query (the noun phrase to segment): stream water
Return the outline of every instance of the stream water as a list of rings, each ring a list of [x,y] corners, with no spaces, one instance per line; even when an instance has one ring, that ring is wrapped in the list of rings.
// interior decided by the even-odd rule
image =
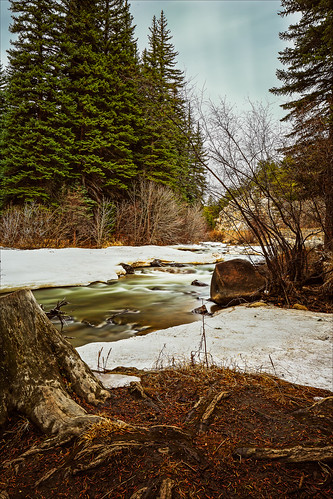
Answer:
[[[66,320],[63,330],[64,334],[69,337],[72,344],[76,347],[92,342],[115,341],[140,334],[146,334],[152,331],[195,321],[201,320],[202,316],[191,311],[200,307],[205,299],[209,299],[210,283],[215,264],[206,265],[175,267],[148,267],[136,269],[134,275],[128,275],[107,283],[94,283],[88,286],[83,286],[41,289],[33,291],[36,299],[48,311],[55,306],[58,301],[64,299],[69,303],[60,310],[70,317]],[[244,259],[244,254],[238,254],[233,251],[231,255],[226,254],[225,259],[234,258],[240,256]],[[208,285],[206,286],[196,286],[191,284],[195,279]],[[250,259],[258,260],[257,256]],[[204,247],[200,252],[208,249]],[[59,329],[61,324],[56,324]]]
[[[191,312],[202,304],[201,298],[209,299],[209,286],[214,265],[201,265],[196,267],[190,266],[178,268],[148,268],[136,269],[135,274],[122,277],[116,281],[107,284],[97,283],[82,287],[70,287],[42,289],[34,291],[35,298],[47,311],[54,307],[58,300],[64,299],[70,303],[60,309],[71,318],[65,321],[63,331],[65,335],[71,337],[71,343],[76,347],[90,342],[103,341],[114,341],[130,337],[136,334],[145,334],[152,331],[199,320],[201,316]],[[191,284],[195,280],[208,284],[206,286],[196,286]]]

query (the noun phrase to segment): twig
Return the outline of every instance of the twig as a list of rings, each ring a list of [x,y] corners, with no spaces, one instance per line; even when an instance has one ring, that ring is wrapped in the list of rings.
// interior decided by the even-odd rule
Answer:
[[[270,354],[269,353],[269,358],[273,368],[275,376],[277,376],[277,373],[273,362]]]
[[[207,369],[209,367],[208,358],[207,349],[206,334],[205,327],[204,314],[202,317],[202,334],[204,346],[204,350],[206,365]]]
[[[215,454],[220,448],[228,439],[227,438],[222,441],[220,443],[213,452],[212,455],[216,455]]]

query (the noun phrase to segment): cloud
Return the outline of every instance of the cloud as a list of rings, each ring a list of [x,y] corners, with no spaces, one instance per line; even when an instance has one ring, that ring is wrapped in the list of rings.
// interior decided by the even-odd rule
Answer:
[[[220,95],[229,97],[231,102],[241,103],[248,97],[254,100],[278,100],[267,92],[269,88],[278,84],[275,74],[278,63],[277,56],[283,45],[278,36],[279,32],[287,29],[289,19],[287,20],[277,15],[280,5],[280,0],[267,1],[249,0],[245,1],[233,0],[218,1],[168,0],[159,1],[139,0],[131,0],[131,10],[136,28],[135,35],[138,39],[138,46],[141,52],[148,44],[148,36],[153,16],[159,17],[161,10],[164,10],[175,48],[179,52],[178,67],[186,72],[186,77],[197,84],[199,89],[205,86],[208,95],[215,101]],[[2,62],[6,61],[5,51],[9,46],[10,35],[8,31],[10,17],[8,0],[4,0],[0,2],[1,14],[1,51]]]

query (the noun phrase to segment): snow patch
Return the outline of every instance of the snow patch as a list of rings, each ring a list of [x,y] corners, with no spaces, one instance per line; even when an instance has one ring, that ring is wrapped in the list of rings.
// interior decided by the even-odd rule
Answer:
[[[272,307],[252,308],[242,305],[224,310],[212,317],[204,317],[204,323],[196,322],[153,332],[146,336],[140,336],[112,343],[112,351],[106,367],[110,369],[120,366],[142,369],[150,369],[158,367],[165,367],[175,362],[188,362],[193,354],[198,353],[204,326],[207,340],[207,350],[216,364],[249,372],[266,372],[277,376],[287,381],[303,385],[313,386],[333,391],[333,351],[332,334],[333,314],[325,314]],[[91,368],[96,369],[99,350],[103,347],[110,348],[111,344],[105,343],[90,343],[77,349],[81,357]]]

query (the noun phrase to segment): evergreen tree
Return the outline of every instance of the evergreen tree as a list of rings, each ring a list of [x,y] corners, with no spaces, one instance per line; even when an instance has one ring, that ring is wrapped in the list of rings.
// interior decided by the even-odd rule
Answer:
[[[3,68],[2,64],[0,62],[0,163],[3,156],[2,157],[3,141],[3,136],[5,125],[6,102],[6,76],[5,71]],[[1,168],[0,170],[0,186],[1,184]]]
[[[186,159],[179,182],[187,200],[191,203],[195,203],[202,200],[207,186],[205,175],[205,167],[204,167],[206,156],[203,141],[202,134],[199,123],[194,120],[192,116],[190,104],[189,105],[187,127],[184,131],[185,142],[182,154]]]
[[[283,9],[280,13],[281,17],[297,13],[302,15],[300,19],[296,24],[290,25],[288,31],[280,33],[280,38],[294,44],[285,48],[280,54],[279,59],[288,69],[277,69],[277,77],[282,81],[282,87],[270,89],[275,95],[295,95],[296,99],[284,103],[281,107],[289,112],[284,119],[296,118],[301,110],[308,113],[308,119],[314,116],[325,117],[332,124],[332,102],[333,46],[333,8],[331,0],[281,0]]]
[[[102,12],[102,30],[103,40],[102,51],[104,55],[105,66],[109,77],[109,86],[105,94],[107,102],[103,101],[102,109],[110,108],[111,114],[108,119],[109,126],[108,135],[106,139],[108,145],[105,150],[106,158],[110,165],[110,173],[107,179],[107,183],[112,186],[116,174],[120,177],[119,188],[128,189],[132,179],[137,175],[136,154],[138,139],[142,126],[142,116],[139,98],[139,61],[134,33],[133,19],[130,13],[128,0],[113,0],[102,2],[103,6]]]
[[[325,233],[325,243],[326,247],[333,249],[333,156],[332,152],[333,136],[333,8],[331,0],[282,0],[283,9],[280,15],[285,16],[296,13],[302,15],[297,23],[290,26],[289,30],[279,35],[283,40],[292,41],[293,45],[288,47],[281,52],[279,59],[288,68],[277,71],[277,76],[282,82],[282,87],[270,89],[276,95],[294,96],[293,100],[286,102],[281,106],[289,112],[284,119],[292,121],[293,125],[292,135],[295,139],[295,145],[286,151],[293,156],[302,176],[306,175],[306,171],[311,172],[314,167],[318,171],[316,191],[322,191],[326,206]]]
[[[17,36],[9,52],[9,63],[8,76],[6,126],[3,137],[4,146],[3,150],[2,167],[4,174],[2,185],[2,194],[6,200],[29,200],[48,201],[56,198],[58,189],[64,180],[72,176],[70,168],[70,146],[74,141],[68,124],[66,104],[59,74],[61,66],[61,54],[58,43],[58,35],[62,20],[59,10],[58,2],[53,0],[35,0],[22,2],[11,0],[11,8],[13,19],[10,31]]]
[[[6,76],[5,71],[1,63],[0,64],[0,136],[4,127],[4,120],[6,109]]]
[[[69,93],[75,105],[75,112],[71,119],[74,133],[76,137],[73,168],[81,184],[87,188],[89,195],[95,199],[100,199],[104,194],[113,195],[120,189],[127,189],[129,180],[137,173],[132,157],[132,149],[135,138],[133,131],[135,96],[130,78],[131,72],[135,70],[136,44],[132,37],[133,31],[127,2],[123,0],[102,0],[98,2],[70,0],[68,8],[66,34],[67,38],[68,76],[70,82]]]
[[[164,183],[180,193],[188,200],[192,200],[198,192],[195,182],[189,182],[190,177],[194,178],[192,166],[193,156],[190,152],[193,124],[188,121],[187,101],[183,96],[185,85],[184,73],[175,67],[177,54],[171,41],[172,37],[167,26],[167,20],[162,10],[159,20],[154,16],[150,29],[149,42],[149,48],[143,52],[143,72],[144,82],[143,87],[144,93],[145,129],[143,133],[141,167],[146,177],[152,180]],[[202,182],[201,174],[197,181]]]

